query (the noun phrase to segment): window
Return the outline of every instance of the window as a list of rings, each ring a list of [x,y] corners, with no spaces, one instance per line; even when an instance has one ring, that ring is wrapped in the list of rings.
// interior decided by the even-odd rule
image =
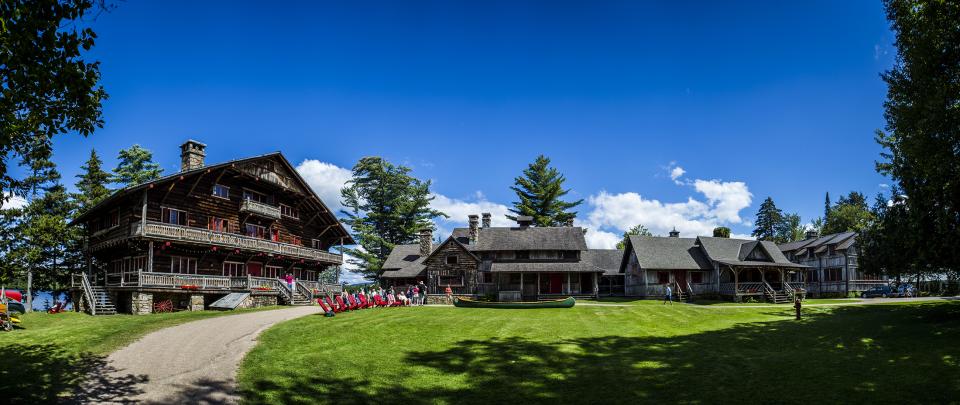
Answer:
[[[659,271],[657,272],[658,282],[660,284],[668,284],[669,282],[669,272],[665,271]]]
[[[187,212],[181,210],[170,208],[163,207],[161,210],[161,222],[178,225],[187,225]]]
[[[223,275],[226,276],[237,277],[246,276],[246,267],[244,263],[240,262],[230,262],[228,261],[223,263]]]
[[[499,252],[497,255],[498,259],[503,260],[512,260],[516,258],[515,252],[513,251],[502,251],[504,252]]]
[[[245,224],[244,231],[244,235],[257,238],[265,238],[267,234],[266,233],[266,228],[263,226],[247,223],[249,224]]]
[[[320,240],[316,239],[311,239],[311,247],[314,249],[318,249],[322,250],[322,243]]]
[[[267,195],[259,193],[254,191],[248,190],[243,190],[243,200],[249,200],[265,204],[271,204],[271,200]]]
[[[264,277],[273,278],[277,278],[283,276],[283,271],[282,267],[276,266],[265,266],[264,273]]]
[[[449,255],[445,257],[445,263],[448,265],[457,265],[459,257],[455,255]]]
[[[314,271],[307,270],[303,271],[303,276],[305,280],[310,281],[315,281],[317,280],[315,271]]]
[[[209,217],[208,222],[208,229],[218,232],[229,232],[229,222],[227,219],[218,217]]]
[[[171,259],[171,265],[170,272],[180,274],[197,274],[197,260],[193,258],[173,256]]]
[[[579,257],[579,251],[573,250],[569,251],[563,251],[563,258],[566,259],[578,259]]]
[[[229,187],[219,184],[215,184],[212,191],[212,195],[220,198],[229,199]]]
[[[842,269],[838,268],[834,268],[832,269],[825,269],[824,271],[825,281],[842,281]]]
[[[284,204],[279,204],[280,211],[282,216],[284,216],[292,218],[297,219],[299,218],[299,214],[297,210],[292,207],[288,206]]]
[[[529,251],[529,258],[537,260],[554,260],[559,258],[559,251]]]
[[[112,210],[108,215],[108,227],[112,227],[120,225],[119,224],[119,214],[118,210]]]
[[[695,271],[694,272],[690,272],[690,277],[691,283],[696,284],[704,283],[703,282],[703,272],[699,272]]]

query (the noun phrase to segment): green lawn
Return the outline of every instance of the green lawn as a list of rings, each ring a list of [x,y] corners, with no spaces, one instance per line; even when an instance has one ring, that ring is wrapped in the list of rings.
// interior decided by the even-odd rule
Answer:
[[[70,393],[82,380],[88,371],[102,365],[106,354],[126,345],[149,332],[193,320],[249,310],[230,312],[206,311],[143,315],[118,315],[93,317],[85,314],[73,312],[51,315],[44,313],[30,313],[23,317],[23,328],[8,332],[0,332],[0,402],[25,403],[43,403],[56,402],[58,398]]]
[[[239,378],[242,392],[250,403],[418,404],[423,403],[469,404],[526,403],[802,403],[878,402],[885,403],[946,403],[960,399],[960,302],[820,307],[809,308],[803,321],[792,320],[791,308],[710,307],[691,305],[578,306],[572,309],[526,310],[465,309],[441,307],[378,309],[338,315],[334,318],[310,316],[280,324],[261,335],[259,344],[243,361]]]

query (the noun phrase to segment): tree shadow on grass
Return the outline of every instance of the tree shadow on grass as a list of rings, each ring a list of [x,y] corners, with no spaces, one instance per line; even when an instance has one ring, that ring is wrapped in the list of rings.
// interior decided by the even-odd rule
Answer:
[[[673,337],[636,337],[610,336],[540,341],[519,337],[465,340],[443,350],[407,353],[401,369],[380,371],[370,378],[341,378],[291,371],[281,374],[258,377],[244,395],[249,402],[366,404],[371,403],[637,403],[660,402],[702,403],[836,403],[866,400],[883,403],[947,403],[960,398],[960,304],[939,305],[837,308],[830,313],[820,312],[801,321],[789,320],[742,324],[726,329]],[[435,381],[419,379],[414,384],[405,383],[407,376],[419,373],[436,376]]]
[[[0,347],[0,402],[11,403],[77,403],[122,402],[122,398],[140,393],[136,386],[146,380],[145,376],[126,375],[117,377],[109,375],[112,370],[104,357],[88,353],[77,353],[68,351],[54,344],[7,344]]]

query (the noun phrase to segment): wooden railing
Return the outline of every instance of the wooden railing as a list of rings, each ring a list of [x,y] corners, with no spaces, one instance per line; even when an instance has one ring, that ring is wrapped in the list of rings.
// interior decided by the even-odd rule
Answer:
[[[288,304],[292,302],[293,298],[293,291],[289,287],[286,282],[277,279],[276,286],[277,284],[277,290],[284,299]]]
[[[841,256],[837,257],[830,257],[825,260],[825,267],[836,267],[845,265],[846,263],[845,257]]]
[[[313,300],[313,294],[312,290],[308,288],[301,282],[297,281],[294,286],[296,292],[298,292],[303,296],[307,298],[311,301]],[[294,294],[291,292],[291,296]]]
[[[84,298],[86,299],[90,313],[90,315],[96,315],[96,303],[94,299],[93,291],[86,273],[82,273],[80,279],[84,294]],[[73,274],[71,278],[73,279]]]
[[[763,293],[766,287],[765,282],[750,282],[746,283],[740,283],[737,288],[737,293],[744,294]]]
[[[131,225],[131,234],[150,237],[155,237],[181,241],[194,242],[218,245],[230,248],[237,248],[262,251],[291,257],[302,258],[335,264],[342,264],[342,259],[340,255],[306,247],[236,234],[211,231],[206,229],[147,221],[145,229],[139,221]]]
[[[141,286],[148,287],[154,286],[159,287],[175,287],[187,289],[191,289],[195,287],[196,289],[207,290],[213,289],[218,290],[229,290],[234,288],[234,279],[228,276],[194,275],[151,272],[141,272]],[[241,277],[237,280],[243,280]]]
[[[323,293],[329,292],[334,293],[338,293],[342,291],[342,286],[338,284],[324,284],[317,281],[298,281],[298,283],[301,283],[312,292]]]
[[[267,218],[274,219],[280,219],[281,215],[279,207],[277,207],[251,200],[246,199],[241,202],[240,209],[241,212],[246,212]]]

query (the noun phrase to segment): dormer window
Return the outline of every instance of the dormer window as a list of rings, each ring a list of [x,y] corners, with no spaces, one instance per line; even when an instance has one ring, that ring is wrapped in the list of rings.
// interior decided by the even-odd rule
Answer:
[[[445,263],[448,265],[457,265],[459,257],[455,255],[449,255],[445,257]]]
[[[220,198],[229,199],[229,187],[219,184],[214,184],[212,191],[212,195]]]

